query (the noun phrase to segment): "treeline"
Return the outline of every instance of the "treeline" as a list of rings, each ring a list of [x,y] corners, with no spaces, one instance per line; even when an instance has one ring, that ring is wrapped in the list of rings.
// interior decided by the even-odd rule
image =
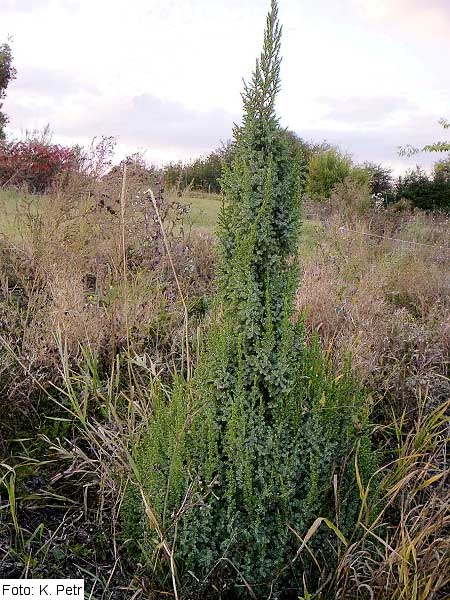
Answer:
[[[168,163],[164,169],[164,177],[166,186],[170,189],[175,189],[182,191],[187,188],[212,193],[221,193],[221,187],[220,180],[224,164],[231,165],[235,149],[232,141],[227,141],[206,156],[202,156],[187,162],[180,161]],[[303,140],[292,131],[286,130],[284,134],[287,143],[290,147],[291,153],[302,157],[305,166],[314,154],[330,149],[330,145],[326,143],[308,143]]]
[[[167,187],[181,191],[189,187],[193,189],[211,193],[219,193],[221,190],[220,179],[224,162],[230,165],[233,153],[233,146],[231,142],[228,142],[206,156],[199,157],[186,163],[180,162],[172,162],[166,165],[164,171],[164,175],[165,183]]]
[[[300,166],[306,185],[307,196],[316,200],[330,199],[335,186],[350,183],[350,187],[358,186],[379,205],[386,205],[403,200],[420,209],[450,211],[450,155],[435,164],[430,174],[418,167],[395,179],[390,169],[374,163],[354,165],[350,157],[326,142],[318,143],[305,141],[292,131],[284,130],[283,135],[293,158]],[[27,135],[25,140],[6,139],[5,128],[9,118],[1,111],[8,86],[16,76],[16,71],[12,63],[11,47],[7,44],[0,44],[0,186],[10,185],[27,188],[31,192],[45,193],[70,170],[79,170],[82,151],[79,147],[66,147],[52,143],[47,129],[42,135]],[[235,149],[233,143],[229,141],[207,155],[185,162],[171,162],[164,167],[164,180],[167,187],[180,192],[188,188],[210,193],[221,193],[221,173],[225,164],[231,165]],[[410,147],[401,150],[401,154],[411,155],[420,152],[450,152],[450,142],[438,142],[419,149]],[[439,122],[446,131],[450,128],[449,122],[443,119]]]
[[[403,177],[399,177],[395,185],[395,197],[398,201],[403,198],[407,200],[415,207],[426,210],[440,210],[450,212],[450,157],[436,163],[430,175],[422,169],[418,167],[414,170],[407,172]]]
[[[350,181],[367,191],[373,201],[385,206],[406,199],[412,206],[426,210],[450,211],[450,158],[448,157],[436,163],[430,174],[418,167],[397,178],[393,176],[392,170],[380,164],[369,162],[354,164],[349,156],[326,142],[318,143],[305,141],[292,131],[286,130],[284,136],[293,158],[296,158],[306,180],[306,193],[311,199],[320,201],[330,198],[335,186]],[[170,163],[164,168],[165,183],[168,188],[182,191],[188,188],[209,193],[221,193],[221,177],[224,165],[232,162],[234,148],[232,143],[228,142],[208,155],[197,158],[189,162]]]
[[[319,143],[306,142],[290,131],[285,131],[284,136],[292,158],[299,166],[305,185],[305,193],[310,199],[321,202],[330,199],[337,188],[344,185],[363,193],[367,203],[387,206],[400,201],[406,201],[413,208],[450,212],[450,157],[445,158],[435,164],[430,173],[418,167],[395,179],[390,168],[374,163],[354,164],[349,156],[325,142]],[[34,134],[27,136],[24,140],[0,139],[0,186],[12,185],[36,193],[47,193],[56,183],[61,184],[69,170],[83,171],[83,150],[78,147],[66,147],[52,143],[48,130],[40,135]],[[210,193],[221,193],[221,178],[224,165],[231,165],[235,146],[230,141],[206,156],[198,158],[188,163],[170,163],[163,168],[165,187],[180,192],[189,189]],[[148,168],[143,161],[140,168],[154,172],[156,167]],[[129,157],[134,162],[136,157]]]

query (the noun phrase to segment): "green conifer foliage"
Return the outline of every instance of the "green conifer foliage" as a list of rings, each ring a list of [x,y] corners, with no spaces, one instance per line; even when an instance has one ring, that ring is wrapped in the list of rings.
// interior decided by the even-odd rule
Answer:
[[[277,15],[277,1],[273,0],[267,21],[263,51],[250,83],[243,92],[244,114],[242,126],[235,129],[235,154],[233,164],[225,170],[222,185],[228,202],[220,218],[219,235],[221,256],[216,318],[196,374],[190,382],[177,381],[169,403],[163,398],[155,407],[154,421],[136,456],[142,488],[174,553],[180,588],[186,597],[217,598],[228,590],[232,597],[248,597],[248,585],[258,598],[303,588],[302,575],[313,579],[314,565],[307,554],[294,561],[299,544],[288,525],[303,535],[318,516],[330,518],[346,533],[350,533],[358,515],[359,497],[353,469],[355,448],[362,448],[359,467],[364,480],[373,464],[369,441],[364,432],[364,399],[347,372],[337,378],[324,360],[317,342],[308,348],[303,344],[301,324],[294,324],[293,303],[298,280],[296,255],[299,241],[301,166],[294,161],[292,151],[275,115],[275,99],[280,86],[280,27]],[[338,539],[326,531],[310,541],[319,561],[336,557]],[[157,548],[157,537],[150,527],[142,544],[150,550]]]

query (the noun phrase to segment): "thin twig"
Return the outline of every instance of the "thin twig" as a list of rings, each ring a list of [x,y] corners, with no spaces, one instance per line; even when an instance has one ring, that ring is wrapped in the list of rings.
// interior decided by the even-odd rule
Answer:
[[[185,337],[186,349],[187,379],[190,380],[190,358],[189,345],[188,312],[187,306],[185,300],[179,281],[172,258],[165,230],[157,205],[154,195],[151,189],[149,189],[144,193],[149,196],[155,211],[162,234],[165,247],[171,267],[176,283],[180,297],[184,310]]]
[[[126,327],[127,344],[128,352],[130,349],[130,343],[128,321],[128,303],[127,280],[127,263],[125,239],[125,199],[126,189],[127,167],[126,162],[124,165],[120,200],[121,212],[121,242],[123,274],[124,300],[125,325]]]
[[[171,548],[165,537],[163,532],[160,527],[158,520],[147,499],[142,488],[140,490],[145,509],[147,516],[157,532],[161,542],[161,544],[169,560],[170,572],[171,572],[172,584],[175,600],[179,600],[176,581],[176,566],[175,564],[173,548]]]

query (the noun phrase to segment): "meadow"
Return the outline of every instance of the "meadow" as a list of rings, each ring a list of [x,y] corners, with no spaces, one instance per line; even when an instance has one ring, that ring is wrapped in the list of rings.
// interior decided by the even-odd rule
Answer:
[[[59,192],[42,197],[12,190],[0,192],[3,207],[1,227],[1,330],[2,502],[0,528],[1,572],[3,576],[83,576],[103,598],[148,597],[153,586],[146,563],[133,564],[126,552],[119,513],[124,481],[129,475],[128,453],[137,444],[150,416],[155,387],[170,385],[171,373],[185,366],[183,302],[188,306],[190,361],[194,367],[210,315],[215,286],[216,243],[214,235],[221,197],[202,193],[168,194],[164,201],[164,225],[183,297],[177,288],[158,224],[146,222],[147,209],[133,205],[133,173],[129,168],[125,234],[126,260],[123,264],[123,222],[119,214],[98,207],[95,195],[75,203]],[[306,203],[300,241],[301,281],[296,298],[296,310],[304,316],[307,340],[317,337],[333,368],[340,374],[350,359],[352,371],[371,397],[370,417],[377,445],[390,468],[382,472],[386,517],[363,526],[384,541],[369,560],[371,540],[364,537],[343,549],[333,575],[343,587],[363,598],[369,586],[377,598],[445,598],[448,590],[448,472],[446,455],[447,407],[449,392],[450,309],[449,298],[450,225],[447,217],[418,212],[372,209],[363,215],[330,204]],[[110,182],[111,195],[120,196],[121,180]]]
[[[325,144],[309,144],[280,127],[274,104],[280,85],[281,31],[276,0],[271,1],[260,60],[242,96],[244,116],[230,146],[188,165],[148,166],[139,154],[111,163],[112,138],[104,138],[87,149],[59,147],[44,138],[1,143],[0,216],[0,578],[84,578],[88,599],[259,600],[444,600],[450,597],[450,518],[448,447],[450,395],[450,241],[448,161],[441,161],[430,177],[417,170],[393,185],[390,171],[374,164],[355,165],[349,156]]]

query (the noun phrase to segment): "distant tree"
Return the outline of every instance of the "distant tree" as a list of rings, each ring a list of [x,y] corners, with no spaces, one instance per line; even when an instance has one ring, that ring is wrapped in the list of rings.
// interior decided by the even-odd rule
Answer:
[[[370,190],[372,195],[380,195],[387,199],[391,198],[393,191],[393,181],[392,170],[379,164],[371,162],[365,162],[363,166],[367,170],[370,175]]]
[[[434,168],[434,178],[440,180],[444,181],[450,184],[450,154],[448,157],[439,161],[435,163]]]
[[[303,154],[303,160],[308,164],[314,155],[320,154],[328,151],[334,148],[326,141],[321,142],[307,141],[302,138],[292,130],[286,129],[284,133],[285,136],[292,145],[294,147]]]
[[[4,128],[8,121],[7,116],[2,111],[3,104],[2,100],[6,97],[6,90],[11,80],[15,79],[16,71],[12,64],[12,53],[9,44],[5,43],[0,46],[0,139],[4,139],[5,135]]]
[[[396,186],[396,200],[406,199],[410,201],[414,207],[426,210],[431,210],[450,211],[450,179],[448,179],[448,169],[446,174],[444,169],[436,171],[430,176],[423,170],[418,167],[408,172],[402,177],[399,178]]]
[[[332,190],[336,184],[341,183],[350,175],[352,167],[351,161],[349,157],[343,154],[336,149],[334,148],[318,154],[314,154],[309,162],[309,167],[307,187],[307,193],[313,199],[319,200],[330,198]]]
[[[221,189],[219,180],[222,174],[223,164],[231,164],[232,159],[233,147],[232,142],[223,143],[220,147],[210,153],[209,155],[197,158],[187,163],[180,162],[167,164],[164,170],[164,175],[165,183],[168,188],[173,188],[177,187],[182,190],[189,186],[197,190],[219,193]]]

